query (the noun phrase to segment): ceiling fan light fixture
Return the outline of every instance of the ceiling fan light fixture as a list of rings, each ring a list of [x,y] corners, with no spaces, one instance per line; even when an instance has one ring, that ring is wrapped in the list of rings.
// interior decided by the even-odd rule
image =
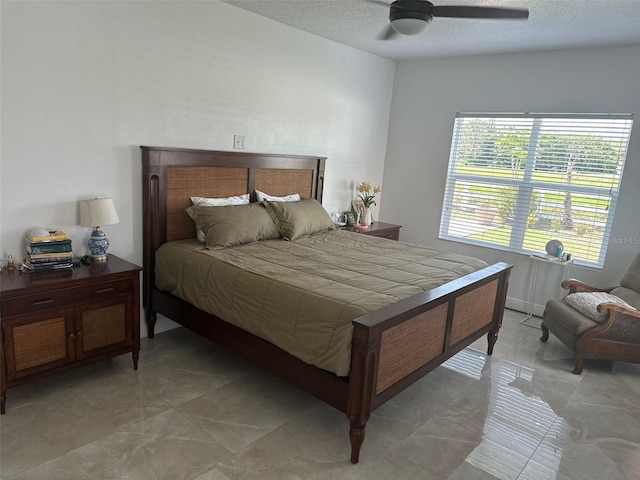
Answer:
[[[420,33],[424,31],[432,19],[433,18],[429,14],[428,18],[398,18],[391,20],[391,25],[394,30],[398,33],[405,35],[415,35]]]
[[[416,35],[423,32],[433,19],[433,4],[426,0],[396,0],[390,6],[389,20],[393,29],[398,33],[404,35]]]
[[[389,17],[390,25],[386,26],[379,38],[384,41],[393,38],[396,33],[404,35],[416,35],[424,31],[434,17],[465,18],[490,19],[515,19],[526,20],[529,16],[529,9],[519,8],[508,8],[468,5],[440,5],[436,6],[428,0],[395,0],[389,6]],[[367,0],[370,2],[386,6],[386,1],[380,0]]]

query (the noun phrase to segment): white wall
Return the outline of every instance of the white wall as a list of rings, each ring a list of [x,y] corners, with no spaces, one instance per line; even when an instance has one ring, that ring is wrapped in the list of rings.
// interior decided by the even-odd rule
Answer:
[[[511,307],[522,307],[529,295],[531,265],[528,257],[480,247],[473,247],[437,239],[454,117],[456,112],[605,112],[640,113],[640,46],[487,56],[435,59],[398,63],[396,70],[384,179],[385,200],[381,207],[381,218],[403,225],[401,240],[479,257],[489,262],[505,261],[514,265],[509,292]],[[571,275],[599,285],[615,285],[629,262],[640,249],[640,224],[637,210],[640,199],[640,122],[636,117],[611,238],[603,271],[575,267]],[[559,294],[560,268],[544,265],[541,269],[536,297],[537,313],[541,313],[546,298]]]
[[[142,256],[140,145],[232,150],[234,134],[246,135],[246,151],[328,156],[324,200],[326,210],[348,210],[355,183],[365,179],[378,184],[382,179],[395,63],[276,23],[224,3],[208,2],[1,2],[1,137],[0,254],[22,258],[24,232],[36,226],[62,229],[72,236],[75,254],[85,254],[88,230],[78,226],[78,200],[100,196],[113,196],[121,223],[103,228],[111,241],[110,252],[141,265]]]

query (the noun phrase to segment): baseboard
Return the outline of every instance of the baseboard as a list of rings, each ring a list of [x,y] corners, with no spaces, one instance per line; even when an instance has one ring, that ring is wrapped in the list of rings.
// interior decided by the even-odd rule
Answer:
[[[522,312],[524,316],[528,313],[527,311],[529,307],[528,301],[525,301],[511,297],[507,297],[505,307],[511,310]],[[535,316],[541,318],[544,312],[544,305],[540,305],[534,304],[531,313]]]

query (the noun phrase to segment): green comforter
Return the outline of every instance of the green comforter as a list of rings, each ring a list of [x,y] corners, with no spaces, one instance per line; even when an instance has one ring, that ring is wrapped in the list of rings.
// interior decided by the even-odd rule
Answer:
[[[267,240],[219,250],[209,250],[194,239],[167,243],[156,252],[156,286],[190,303],[272,343],[304,361],[342,376],[349,374],[352,330],[352,320],[408,297],[418,294],[485,267],[486,263],[473,258],[346,231],[335,230],[320,233],[291,242],[280,240]]]

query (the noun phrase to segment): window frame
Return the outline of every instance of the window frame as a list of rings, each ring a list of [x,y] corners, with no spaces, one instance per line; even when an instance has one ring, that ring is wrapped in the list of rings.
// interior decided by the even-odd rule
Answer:
[[[550,191],[560,195],[566,193],[599,196],[609,195],[610,200],[600,247],[599,257],[597,261],[574,257],[575,263],[591,267],[602,268],[605,259],[626,162],[634,115],[630,114],[561,114],[539,113],[474,113],[460,112],[456,114],[453,128],[446,182],[438,238],[451,241],[516,253],[530,255],[537,252],[524,247],[524,242],[527,231],[533,229],[526,224],[534,191]],[[540,146],[542,125],[545,120],[553,121],[558,119],[579,120],[595,120],[603,122],[610,120],[624,120],[630,122],[623,130],[626,135],[626,142],[617,171],[617,187],[593,186],[537,180],[533,178],[536,167],[536,154]],[[518,119],[531,120],[532,124],[526,151],[526,157],[521,178],[504,177],[493,175],[480,175],[456,171],[461,163],[460,146],[463,140],[475,139],[475,136],[464,137],[464,119],[491,119],[498,121],[505,119]],[[514,215],[508,246],[461,235],[451,234],[450,229],[454,206],[458,206],[454,199],[456,184],[461,181],[471,184],[498,185],[505,187],[519,187],[514,210]],[[607,174],[603,171],[602,178]],[[469,234],[470,230],[463,232]]]

